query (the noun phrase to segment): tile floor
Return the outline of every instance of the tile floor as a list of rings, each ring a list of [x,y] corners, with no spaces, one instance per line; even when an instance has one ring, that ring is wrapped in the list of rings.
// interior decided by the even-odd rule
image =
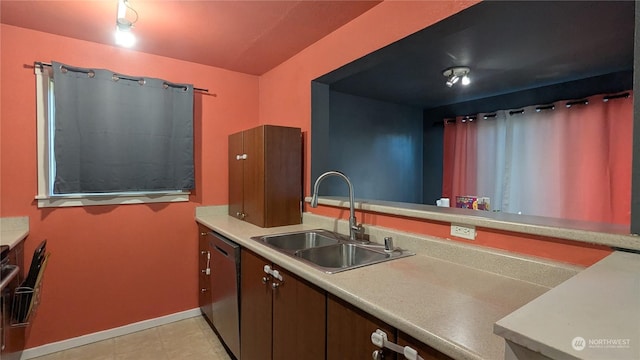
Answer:
[[[219,341],[216,335],[203,317],[195,317],[165,325],[114,338],[59,352],[36,358],[38,360],[144,360],[148,359],[159,360],[227,360],[231,359]]]

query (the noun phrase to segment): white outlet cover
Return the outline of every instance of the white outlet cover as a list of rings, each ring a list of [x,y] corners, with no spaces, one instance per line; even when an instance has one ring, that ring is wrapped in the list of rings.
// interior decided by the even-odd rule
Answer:
[[[474,226],[454,224],[451,224],[451,229],[450,234],[453,236],[459,237],[471,240],[475,240],[476,234],[475,228]]]

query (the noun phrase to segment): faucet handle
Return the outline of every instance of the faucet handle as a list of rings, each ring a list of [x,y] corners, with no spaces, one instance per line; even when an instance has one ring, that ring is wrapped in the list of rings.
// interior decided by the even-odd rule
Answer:
[[[352,227],[352,229],[355,234],[355,240],[359,241],[368,242],[369,242],[369,235],[365,234],[365,230],[362,224],[357,224]]]

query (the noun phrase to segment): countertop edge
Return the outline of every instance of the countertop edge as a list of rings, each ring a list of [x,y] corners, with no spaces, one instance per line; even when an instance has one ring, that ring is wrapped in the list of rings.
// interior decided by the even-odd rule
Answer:
[[[494,323],[494,333],[516,344],[549,357],[560,360],[581,358],[602,357],[602,353],[590,352],[602,350],[597,348],[576,349],[573,345],[574,340],[582,338],[582,342],[607,337],[614,339],[626,339],[630,341],[624,358],[632,353],[632,359],[640,355],[640,328],[637,322],[640,316],[637,305],[640,300],[640,287],[633,285],[640,285],[640,254],[616,251],[567,281]],[[555,314],[543,323],[531,316],[540,313]],[[600,312],[598,317],[584,316],[585,311],[594,310]],[[614,297],[617,301],[617,306],[606,306]],[[619,358],[620,352],[613,356],[608,352],[610,358]]]

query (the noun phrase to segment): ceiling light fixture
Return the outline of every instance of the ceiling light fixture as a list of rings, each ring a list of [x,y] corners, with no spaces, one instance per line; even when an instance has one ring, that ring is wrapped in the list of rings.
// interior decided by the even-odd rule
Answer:
[[[459,81],[461,80],[461,84],[465,86],[470,84],[470,79],[468,75],[470,73],[470,69],[467,67],[451,67],[443,70],[443,76],[447,77],[446,83],[445,81],[446,86],[451,87]]]
[[[116,44],[125,47],[131,47],[135,44],[136,40],[132,30],[134,24],[138,19],[138,15],[136,11],[130,6],[128,0],[118,0],[117,15],[116,25],[115,40]],[[127,18],[127,9],[134,13],[135,17],[133,21]]]

